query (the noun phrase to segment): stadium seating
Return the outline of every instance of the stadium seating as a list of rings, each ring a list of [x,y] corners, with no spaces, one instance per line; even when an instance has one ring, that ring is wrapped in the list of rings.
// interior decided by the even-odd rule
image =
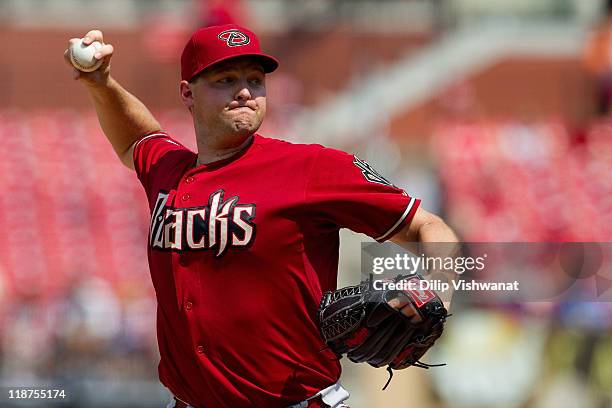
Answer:
[[[595,122],[587,131],[585,138],[577,138],[562,122],[553,120],[534,123],[524,123],[513,121],[490,121],[440,124],[432,140],[432,153],[436,158],[449,216],[467,241],[609,241],[612,236],[612,224],[608,222],[612,199],[609,175],[612,164],[612,123],[608,121]]]

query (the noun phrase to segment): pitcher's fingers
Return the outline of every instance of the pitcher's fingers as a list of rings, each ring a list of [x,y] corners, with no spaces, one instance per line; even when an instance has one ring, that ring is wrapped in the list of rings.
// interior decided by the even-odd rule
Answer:
[[[401,313],[405,316],[409,318],[411,323],[418,323],[422,322],[422,318],[418,311],[416,309],[414,304],[410,303],[408,303],[401,309]]]
[[[393,299],[387,302],[390,306],[398,310],[400,310],[403,315],[410,319],[411,323],[417,323],[421,321],[420,315],[412,303],[408,299],[408,298],[404,296],[400,296]]]
[[[95,29],[86,33],[83,39],[84,44],[88,45],[95,41],[99,41],[99,42],[103,43],[103,33],[99,30]]]
[[[70,53],[69,49],[72,44],[78,41],[80,41],[81,40],[77,38],[73,38],[69,40],[68,45],[64,52],[64,58],[66,62],[70,65],[71,65],[69,53]]]
[[[105,44],[95,53],[94,57],[97,59],[102,59],[113,54],[114,50],[114,47],[110,44]]]
[[[405,298],[395,297],[397,298],[391,299],[391,300],[387,302],[390,306],[398,310],[403,308],[409,301]]]

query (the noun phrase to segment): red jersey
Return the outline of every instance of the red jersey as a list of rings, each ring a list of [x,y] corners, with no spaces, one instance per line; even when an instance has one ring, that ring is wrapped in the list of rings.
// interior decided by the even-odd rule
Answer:
[[[196,167],[197,155],[162,132],[144,137],[134,148],[134,161],[137,174],[146,191],[152,215],[148,249],[149,266],[158,301],[157,327],[160,356],[159,373],[161,382],[179,398],[197,407],[284,407],[304,400],[336,382],[341,370],[338,359],[322,340],[317,323],[317,310],[323,291],[336,289],[340,228],[347,228],[384,241],[412,219],[420,202],[391,184],[357,157],[318,145],[301,145],[254,135],[248,147],[232,158]]]

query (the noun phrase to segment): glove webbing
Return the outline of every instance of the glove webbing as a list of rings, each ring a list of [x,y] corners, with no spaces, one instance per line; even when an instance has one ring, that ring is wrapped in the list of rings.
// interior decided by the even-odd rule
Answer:
[[[439,367],[447,365],[445,364],[447,363],[437,364],[431,364],[423,363],[419,361],[414,362],[410,365],[417,367],[425,369],[428,369],[432,367]],[[382,389],[383,391],[387,388],[391,381],[394,373],[392,368],[389,364],[387,367],[388,374],[389,372],[389,377],[387,381]]]
[[[448,365],[445,363],[437,364],[433,364],[423,363],[418,360],[414,362],[410,365],[420,368],[427,369],[434,367],[438,367],[444,366]],[[393,369],[389,364],[386,369],[389,374],[389,377],[382,389],[383,391],[386,390],[392,379],[394,374]],[[444,321],[453,315],[451,314],[447,314],[444,319]]]

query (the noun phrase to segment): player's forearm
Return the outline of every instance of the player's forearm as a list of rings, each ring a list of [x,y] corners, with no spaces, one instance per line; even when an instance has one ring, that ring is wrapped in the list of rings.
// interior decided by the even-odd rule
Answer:
[[[120,159],[129,149],[132,144],[147,134],[161,129],[160,125],[153,115],[141,101],[127,91],[115,79],[109,78],[105,85],[89,85],[88,89],[92,100],[102,129]]]
[[[432,256],[441,255],[439,252],[453,248],[458,247],[458,238],[454,231],[438,216],[419,208],[411,223],[406,226],[393,237],[392,241],[414,253],[425,250]],[[435,245],[438,243],[448,243],[448,245]]]
[[[428,258],[445,260],[449,258],[455,258],[461,256],[461,246],[458,238],[454,231],[438,216],[423,210],[419,209],[418,214],[410,225],[393,237],[392,241],[418,256],[423,255]],[[448,283],[456,279],[456,275],[452,269],[450,270],[444,268],[440,269],[435,268],[429,269],[427,275],[438,280],[443,279]],[[450,310],[450,302],[452,298],[453,290],[449,290],[438,294],[442,299],[446,308]],[[434,261],[434,265],[438,264]]]
[[[431,220],[424,223],[418,228],[417,237],[417,241],[421,243],[433,243],[437,242],[452,243],[458,242],[458,238],[452,229],[440,218],[434,215]]]
[[[417,231],[417,241],[421,253],[431,258],[439,258],[443,259],[449,257],[455,257],[459,255],[460,251],[460,247],[458,238],[454,231],[440,218],[434,215],[432,219],[422,224]]]

